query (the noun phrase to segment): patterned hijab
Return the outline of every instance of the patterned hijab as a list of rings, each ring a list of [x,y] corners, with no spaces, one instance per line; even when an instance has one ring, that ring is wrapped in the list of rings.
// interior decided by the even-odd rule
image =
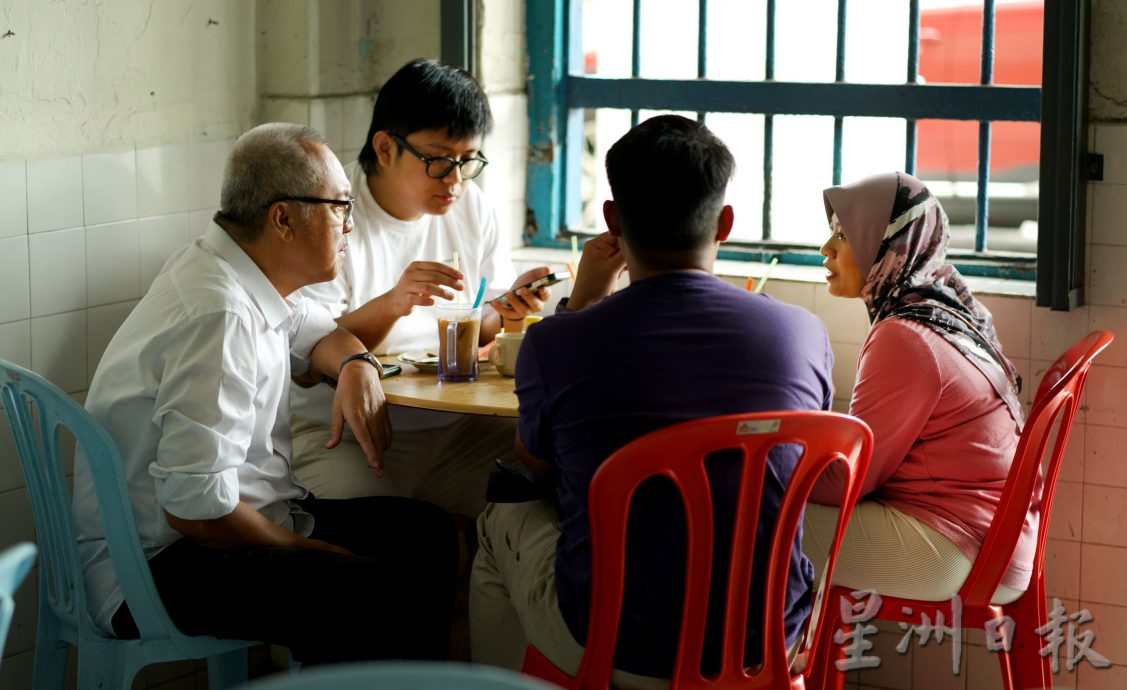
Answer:
[[[856,262],[866,281],[861,293],[872,325],[891,316],[911,320],[931,328],[959,351],[987,377],[1020,429],[1024,419],[1018,396],[1022,382],[1011,362],[1004,356],[989,312],[970,292],[958,271],[945,260],[948,237],[948,220],[939,203],[923,183],[909,174],[896,172],[877,175],[852,184],[828,188],[823,192],[827,220],[836,213]]]

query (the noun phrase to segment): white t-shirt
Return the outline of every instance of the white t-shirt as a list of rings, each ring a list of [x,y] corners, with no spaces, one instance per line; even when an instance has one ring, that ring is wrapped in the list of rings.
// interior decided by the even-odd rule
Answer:
[[[171,256],[147,293],[113,337],[93,378],[85,408],[104,425],[119,448],[135,523],[147,558],[183,537],[166,522],[163,510],[184,519],[203,520],[224,517],[243,501],[276,524],[307,536],[313,530],[312,518],[290,502],[308,493],[292,478],[288,395],[291,355],[305,361],[318,341],[337,327],[327,310],[306,299],[283,299],[251,258],[214,222],[202,237]],[[89,468],[80,449],[75,456],[74,509],[90,609],[98,625],[111,632],[111,617],[123,600],[106,546]]]
[[[465,299],[472,301],[482,276],[487,276],[486,301],[508,291],[516,277],[510,257],[510,241],[499,232],[494,213],[481,189],[472,181],[466,181],[464,196],[444,215],[425,214],[413,221],[399,220],[390,215],[376,202],[368,186],[367,177],[358,163],[353,161],[346,169],[356,200],[353,216],[354,229],[347,237],[349,245],[340,272],[335,280],[302,288],[302,294],[326,306],[335,317],[354,310],[393,288],[412,261],[434,261],[449,264],[457,250],[460,270],[464,273]],[[438,344],[437,324],[433,307],[415,307],[411,314],[398,319],[383,342],[372,350],[378,354],[396,354],[416,350],[436,352]],[[328,386],[320,384],[311,388],[292,387],[293,413],[328,425],[332,392]],[[432,428],[453,422],[457,415],[391,406],[392,426],[401,430]]]

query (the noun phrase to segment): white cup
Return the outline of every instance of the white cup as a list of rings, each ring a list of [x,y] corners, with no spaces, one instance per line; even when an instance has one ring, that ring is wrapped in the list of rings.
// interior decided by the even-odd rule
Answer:
[[[489,359],[495,366],[500,374],[507,377],[513,377],[515,374],[517,359],[524,336],[524,332],[502,332],[497,334],[495,341],[489,353]]]

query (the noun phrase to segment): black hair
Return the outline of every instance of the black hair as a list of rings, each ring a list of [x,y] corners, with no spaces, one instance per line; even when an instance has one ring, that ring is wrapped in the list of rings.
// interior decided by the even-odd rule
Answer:
[[[378,160],[371,140],[378,131],[385,131],[405,137],[418,130],[445,129],[450,139],[457,141],[487,135],[492,129],[493,121],[487,97],[479,83],[466,70],[429,59],[415,59],[400,68],[380,89],[375,102],[367,138],[357,160],[367,175],[378,173]]]
[[[661,115],[649,119],[633,128],[612,146],[606,156],[606,169],[622,234],[636,253],[681,251],[699,248],[714,240],[727,186],[735,170],[734,158],[725,144],[701,123],[676,115]]]

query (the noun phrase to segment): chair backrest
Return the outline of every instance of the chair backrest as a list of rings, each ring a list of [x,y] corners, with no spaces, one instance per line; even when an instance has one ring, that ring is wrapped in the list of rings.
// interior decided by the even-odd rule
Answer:
[[[173,626],[159,598],[138,537],[122,471],[122,460],[112,439],[98,421],[60,389],[36,373],[0,359],[0,397],[13,434],[31,502],[41,556],[40,573],[40,616],[45,603],[59,621],[75,630],[94,631],[94,624],[86,606],[84,581],[78,553],[70,495],[65,474],[61,429],[68,429],[88,463],[98,501],[101,519],[116,575],[144,640],[183,638],[182,634]]]
[[[559,690],[553,685],[506,669],[455,662],[410,662],[381,661],[373,662],[339,664],[304,669],[297,675],[269,677],[249,684],[248,690],[352,690],[358,688],[379,688],[383,690]]]
[[[33,565],[37,551],[34,544],[27,542],[20,542],[0,552],[0,655],[1,655],[14,611],[14,604],[13,595],[20,585]]]
[[[997,509],[977,558],[960,593],[964,605],[985,606],[989,604],[1013,557],[1030,504],[1035,499],[1039,480],[1043,479],[1039,500],[1040,514],[1032,577],[1038,578],[1044,567],[1044,547],[1056,483],[1088,372],[1094,358],[1112,342],[1114,334],[1104,331],[1093,331],[1076,342],[1052,364],[1042,379],[1023,429]],[[1049,441],[1053,441],[1047,463],[1042,464]]]
[[[657,430],[624,446],[605,461],[594,476],[589,491],[593,571],[591,614],[585,652],[576,681],[579,688],[608,688],[623,599],[628,515],[636,488],[653,475],[666,477],[680,492],[685,509],[688,540],[685,587],[680,635],[671,688],[739,685],[743,688],[790,687],[784,620],[791,553],[805,504],[816,481],[831,463],[841,463],[841,474],[847,478],[837,527],[823,581],[828,582],[848,517],[857,499],[872,449],[872,433],[862,420],[836,413],[785,411],[721,416],[692,421]],[[701,671],[713,552],[713,510],[705,458],[725,448],[740,451],[742,465],[731,548],[719,676],[705,679]],[[763,662],[758,672],[749,673],[743,666],[752,565],[768,451],[781,444],[796,444],[802,451],[784,494],[771,540],[764,598]],[[819,594],[811,618],[815,626],[825,605]]]

